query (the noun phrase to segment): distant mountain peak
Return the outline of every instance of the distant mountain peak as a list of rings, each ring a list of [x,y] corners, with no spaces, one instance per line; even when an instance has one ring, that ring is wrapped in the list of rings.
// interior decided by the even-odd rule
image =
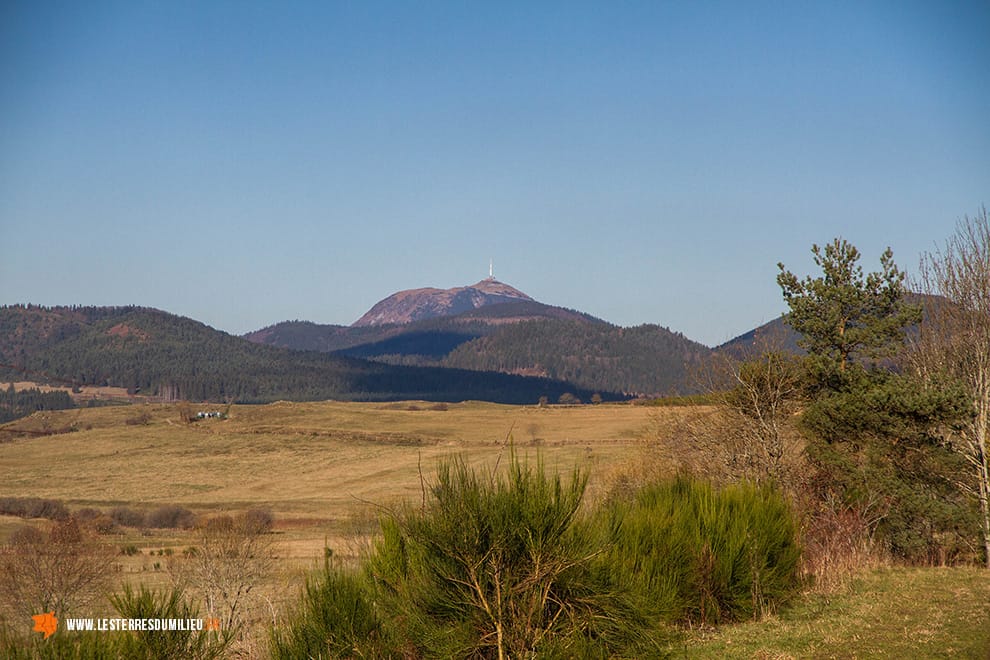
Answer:
[[[448,289],[426,288],[403,290],[389,296],[375,304],[372,308],[353,324],[354,327],[370,326],[390,324],[404,324],[436,317],[453,316],[484,306],[512,302],[529,301],[534,302],[532,298],[512,286],[489,277],[472,285]]]

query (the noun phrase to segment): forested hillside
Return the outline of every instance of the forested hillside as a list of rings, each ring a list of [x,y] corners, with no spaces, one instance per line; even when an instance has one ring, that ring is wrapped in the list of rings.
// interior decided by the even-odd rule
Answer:
[[[123,386],[133,393],[173,399],[259,401],[294,399],[392,400],[399,399],[452,400],[476,399],[531,404],[544,395],[554,400],[565,392],[580,394],[573,385],[547,380],[448,369],[403,367],[365,361],[327,353],[293,351],[257,344],[223,333],[193,320],[146,308],[54,308],[11,306],[0,309],[0,362],[9,378],[24,374],[76,384]]]
[[[405,324],[388,324],[369,326],[346,326],[299,321],[284,321],[244,335],[249,341],[298,350],[313,350],[327,352],[344,352],[358,356],[373,356],[393,352],[386,342],[401,335],[414,334],[421,338],[411,349],[397,351],[404,355],[424,355],[438,357],[452,351],[453,345],[442,352],[425,337],[435,335],[442,337],[436,341],[439,346],[449,345],[454,338],[459,338],[459,343],[496,332],[503,325],[527,320],[544,319],[558,319],[586,323],[605,323],[592,316],[568,309],[546,305],[535,301],[521,301],[486,306],[454,316],[437,317]]]
[[[580,324],[557,320],[539,320],[504,326],[496,333],[460,345],[440,362],[445,366],[470,369],[537,374],[578,384],[585,388],[648,395],[693,392],[691,369],[711,352],[708,348],[668,329],[653,325],[625,328],[604,324]]]
[[[567,381],[589,390],[651,395],[692,392],[690,370],[711,349],[656,324],[622,328],[583,313],[530,301],[487,306],[452,317],[435,318],[419,322],[368,327],[344,327],[296,321],[282,323],[245,335],[253,341],[293,348],[325,351],[398,365],[431,366],[532,375]]]

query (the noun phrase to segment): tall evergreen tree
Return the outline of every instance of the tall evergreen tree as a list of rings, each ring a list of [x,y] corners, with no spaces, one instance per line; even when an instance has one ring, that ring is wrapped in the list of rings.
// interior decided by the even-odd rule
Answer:
[[[811,483],[825,507],[839,504],[844,510],[858,515],[869,528],[871,539],[881,540],[896,557],[916,562],[943,561],[970,552],[977,529],[973,509],[954,483],[961,462],[939,442],[940,429],[960,423],[968,414],[966,402],[958,388],[929,389],[912,376],[893,372],[877,362],[904,349],[905,327],[921,322],[921,309],[905,301],[904,275],[895,265],[889,248],[881,257],[881,271],[864,274],[856,247],[838,238],[821,250],[816,244],[812,250],[823,275],[800,280],[781,265],[777,280],[791,309],[789,324],[804,336],[800,342],[809,352],[807,363],[812,396],[802,415],[802,425],[811,433],[806,452],[815,470]]]
[[[844,239],[836,238],[822,249],[817,244],[812,247],[816,265],[822,269],[822,276],[800,280],[780,263],[777,281],[790,308],[789,324],[804,337],[799,342],[817,361],[817,366],[825,377],[836,372],[844,375],[850,363],[864,358],[875,359],[891,355],[902,341],[904,328],[921,321],[921,307],[905,302],[903,282],[906,275],[894,265],[892,251],[888,248],[880,257],[882,271],[865,274],[859,262],[860,252]]]

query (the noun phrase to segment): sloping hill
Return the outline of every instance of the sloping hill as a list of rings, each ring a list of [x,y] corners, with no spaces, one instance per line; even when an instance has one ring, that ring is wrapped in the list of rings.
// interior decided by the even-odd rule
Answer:
[[[461,343],[496,332],[500,326],[524,321],[544,319],[570,320],[575,322],[604,324],[604,322],[589,315],[559,307],[555,307],[530,300],[495,304],[469,310],[456,316],[435,317],[411,323],[364,326],[345,326],[313,323],[308,321],[286,321],[243,335],[248,341],[297,350],[313,350],[327,352],[335,352],[362,357],[374,357],[387,354],[422,355],[436,359],[445,355]],[[403,335],[417,335],[416,340],[401,339]]]
[[[76,383],[119,386],[146,395],[205,400],[269,401],[279,399],[312,400],[326,399],[361,400],[415,399],[453,401],[472,399],[517,403],[533,403],[543,395],[554,400],[565,392],[576,392],[575,386],[549,380],[450,369],[403,367],[310,351],[294,351],[258,344],[224,333],[192,320],[148,308],[53,308],[12,306],[0,308],[0,363],[6,367],[5,377],[12,378],[25,372]]]
[[[787,322],[786,314],[775,319],[726,342],[715,349],[738,359],[744,359],[753,357],[767,348],[779,349],[797,354],[804,354],[804,350],[797,343],[801,336]]]
[[[365,314],[352,325],[358,327],[408,323],[443,316],[455,316],[464,312],[486,306],[519,301],[532,301],[532,298],[518,290],[493,278],[489,278],[470,286],[447,289],[425,288],[399,291],[378,302]]]
[[[326,352],[338,351],[356,345],[378,341],[394,334],[395,326],[374,326],[358,327],[315,323],[308,321],[294,320],[281,322],[243,335],[244,339],[255,343],[296,350],[306,350]]]
[[[443,292],[443,301],[473,287],[449,290],[430,289],[400,292],[382,301],[400,300],[403,305],[412,305],[414,300],[427,306],[421,310],[406,306],[392,318],[423,315],[423,321],[345,327],[304,322],[283,322],[244,336],[252,341],[292,348],[324,351],[397,365],[430,366],[540,376],[571,382],[589,390],[648,395],[691,393],[694,389],[689,371],[710,349],[656,324],[623,329],[584,313],[540,303],[498,281],[485,280],[474,287],[486,285],[503,294],[516,291],[521,299],[490,302],[454,315],[452,306],[446,307],[444,316],[436,316],[436,292]],[[371,310],[384,309],[381,302]]]
[[[802,336],[789,325],[786,313],[773,320],[730,340],[714,349],[725,352],[734,357],[744,359],[755,355],[768,348],[777,349],[801,355],[806,351],[797,344]],[[944,304],[944,299],[914,292],[907,292],[904,299],[907,303],[921,307],[925,319],[933,305]],[[908,337],[918,332],[918,326],[913,326],[906,329]]]
[[[366,332],[371,328],[344,328],[340,326],[321,326],[304,322],[286,322],[247,336],[253,340],[292,346],[306,346],[390,364],[432,366],[541,376],[567,381],[591,390],[650,395],[693,392],[690,374],[692,365],[710,352],[708,348],[656,324],[624,329],[579,313],[533,302],[490,306],[458,316],[402,325],[378,326],[378,334]]]
[[[555,319],[543,319],[502,326],[496,332],[460,345],[440,362],[443,366],[544,376],[555,379],[563,379],[593,390],[616,391],[637,395],[685,394],[694,390],[690,371],[711,352],[708,348],[666,328],[654,324],[625,328],[603,323],[591,324]]]

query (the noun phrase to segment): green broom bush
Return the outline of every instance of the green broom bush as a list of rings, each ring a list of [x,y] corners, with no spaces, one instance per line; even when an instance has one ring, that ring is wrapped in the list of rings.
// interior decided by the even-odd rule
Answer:
[[[772,609],[792,595],[800,586],[798,567],[800,557],[795,520],[782,496],[772,488],[740,483],[716,490],[709,484],[680,477],[674,481],[655,484],[642,489],[632,501],[612,503],[605,514],[611,544],[603,560],[616,583],[628,586],[656,615],[668,621],[709,624],[750,619]]]
[[[270,647],[274,658],[416,657],[421,658],[616,658],[663,657],[671,650],[678,623],[715,623],[753,618],[782,602],[798,588],[796,526],[784,499],[771,488],[741,485],[715,490],[708,484],[684,479],[648,486],[629,501],[582,509],[587,476],[577,469],[567,477],[547,474],[538,458],[534,466],[513,455],[503,472],[471,469],[457,458],[440,463],[436,480],[420,506],[409,505],[381,516],[381,534],[357,570],[327,569],[307,586],[292,625],[272,632]]]

